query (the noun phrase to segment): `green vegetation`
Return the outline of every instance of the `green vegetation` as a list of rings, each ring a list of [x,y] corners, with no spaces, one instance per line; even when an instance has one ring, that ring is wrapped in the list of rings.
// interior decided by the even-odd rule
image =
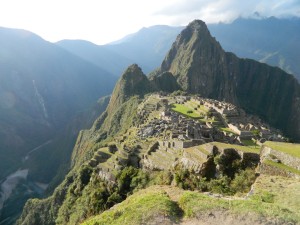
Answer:
[[[220,127],[219,130],[224,131],[227,133],[233,134],[234,135],[238,135],[236,133],[229,128],[228,127],[224,128],[226,127]]]
[[[293,212],[295,215],[295,219],[299,224],[300,213],[299,209],[300,201],[300,181],[295,179],[279,176],[275,176],[265,175],[261,174],[257,179],[253,186],[254,192],[253,196],[251,197],[253,200],[265,202],[271,202],[273,206],[274,204],[282,208],[286,208],[285,212]]]
[[[253,140],[242,140],[242,143],[249,148],[254,149],[252,150],[258,153],[260,152],[261,146],[257,145]]]
[[[253,130],[251,131],[253,135],[258,136],[259,136],[260,130]]]
[[[198,119],[200,118],[200,114],[191,108],[181,104],[173,104],[172,106],[172,110],[186,116],[194,119]]]
[[[283,142],[274,142],[268,141],[264,143],[264,147],[265,146],[269,147],[275,150],[281,151],[295,157],[300,158],[300,144],[287,143]]]
[[[228,174],[222,173],[221,176],[215,179],[210,179],[206,177],[200,177],[192,171],[182,169],[178,168],[174,172],[174,177],[175,185],[186,190],[198,190],[206,192],[209,191],[215,193],[217,193],[229,195],[245,193],[249,192],[250,189],[256,178],[254,168],[248,168],[244,170],[239,170],[235,167],[235,174]],[[237,166],[238,164],[235,162],[231,163],[237,167],[241,167],[241,165]],[[234,167],[231,164],[230,168]]]
[[[283,170],[289,172],[299,175],[300,175],[300,171],[292,167],[291,167],[279,162],[275,162],[270,160],[264,160],[263,164],[264,163],[268,165],[273,166],[275,167]]]
[[[182,195],[179,201],[179,205],[183,210],[186,217],[199,217],[206,212],[213,210],[214,211],[228,211],[234,215],[245,215],[251,213],[255,213],[251,216],[252,220],[255,215],[258,217],[265,217],[277,218],[281,219],[285,221],[294,222],[300,222],[300,218],[294,213],[289,210],[279,206],[272,204],[267,203],[257,200],[229,200],[209,197],[197,192],[186,191]]]
[[[114,111],[109,112],[108,118],[106,120],[103,125],[103,130],[107,130],[108,131],[108,135],[114,135],[118,133],[123,133],[133,125],[133,122],[137,120],[136,116],[137,108],[139,103],[139,99],[138,96],[134,96],[124,103],[120,105],[115,106],[113,110]]]
[[[211,144],[215,145],[216,146],[221,149],[229,148],[233,148],[240,151],[247,152],[258,153],[258,155],[260,151],[260,147],[255,145],[254,147],[252,146],[243,146],[239,145],[229,144],[218,142],[212,142]]]
[[[274,219],[287,223],[289,222],[294,223],[300,222],[300,218],[296,213],[278,205],[268,203],[265,201],[272,201],[271,194],[264,194],[269,196],[263,201],[260,199],[254,199],[250,200],[214,198],[198,192],[186,191],[182,191],[174,187],[166,186],[154,186],[138,192],[129,197],[123,202],[117,205],[113,208],[97,216],[93,217],[82,223],[83,225],[136,224],[143,224],[150,221],[154,224],[157,224],[169,221],[174,223],[179,220],[184,216],[186,219],[199,218],[203,219],[202,215],[206,215],[209,213],[220,212],[224,212],[225,219],[230,216],[244,221],[250,214],[249,223],[255,219],[261,220]],[[214,218],[217,220],[222,220],[223,218]]]
[[[181,211],[177,204],[170,199],[166,193],[162,190],[147,190],[147,189],[139,192],[130,197],[116,207],[101,214],[83,223],[83,225],[106,225],[113,224],[111,225],[140,224],[149,223],[149,221],[157,221],[166,217],[169,218],[175,222],[181,216]]]

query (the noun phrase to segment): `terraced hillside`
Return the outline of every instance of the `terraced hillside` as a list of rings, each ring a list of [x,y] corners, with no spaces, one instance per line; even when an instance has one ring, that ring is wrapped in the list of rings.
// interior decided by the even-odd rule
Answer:
[[[300,222],[297,206],[289,207],[287,203],[297,204],[291,198],[285,200],[285,206],[280,206],[280,200],[273,200],[277,194],[276,190],[270,194],[265,187],[270,180],[263,178],[272,175],[279,186],[283,179],[288,179],[292,182],[300,171],[297,167],[290,171],[291,164],[286,165],[281,155],[277,155],[276,162],[265,149],[271,148],[283,154],[298,154],[299,145],[281,142],[265,141],[277,137],[282,141],[286,141],[277,130],[260,121],[255,117],[248,115],[233,105],[192,96],[148,94],[141,99],[134,97],[122,103],[135,102],[130,114],[127,112],[123,114],[133,118],[127,129],[108,135],[104,131],[111,128],[106,128],[105,121],[111,120],[110,116],[119,115],[110,113],[97,130],[99,119],[90,131],[83,131],[76,144],[78,149],[85,149],[85,152],[77,151],[75,166],[64,183],[56,190],[53,196],[45,201],[32,200],[27,204],[18,224],[34,224],[38,221],[47,224],[131,224],[141,223],[150,224],[161,222],[167,224],[177,223],[182,224],[216,223],[225,220],[232,224],[252,223],[254,224]],[[48,209],[55,198],[61,203],[55,207],[48,223],[32,212],[39,208]],[[229,126],[233,120],[241,122],[240,127],[252,126],[251,137],[242,135],[247,131],[235,132]],[[185,110],[193,110],[200,115],[195,117],[187,113],[179,112],[173,108],[175,104]],[[273,169],[269,162],[276,163],[281,170]],[[144,187],[148,189],[132,194]],[[122,116],[120,122],[128,120]],[[88,218],[99,214],[99,216]]]

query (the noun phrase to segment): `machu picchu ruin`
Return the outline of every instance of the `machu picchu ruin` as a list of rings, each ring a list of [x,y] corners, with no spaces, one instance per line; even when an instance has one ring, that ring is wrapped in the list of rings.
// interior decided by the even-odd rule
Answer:
[[[98,149],[88,164],[98,169],[99,176],[110,182],[115,182],[117,171],[120,171],[128,165],[133,165],[148,170],[166,171],[173,170],[178,167],[192,171],[202,176],[219,177],[221,165],[213,161],[215,157],[233,157],[232,160],[240,160],[241,164],[251,167],[262,167],[256,170],[262,173],[276,173],[276,169],[271,170],[267,160],[272,153],[266,151],[268,143],[278,143],[287,144],[287,140],[278,129],[274,129],[257,117],[252,115],[248,115],[241,109],[232,104],[195,96],[186,96],[180,95],[174,96],[159,93],[147,95],[139,104],[137,108],[138,119],[134,123],[122,136],[116,137],[104,147]],[[283,156],[279,155],[278,160],[273,162],[288,166]],[[296,170],[300,171],[299,167],[294,167],[294,172],[288,173],[298,176]]]

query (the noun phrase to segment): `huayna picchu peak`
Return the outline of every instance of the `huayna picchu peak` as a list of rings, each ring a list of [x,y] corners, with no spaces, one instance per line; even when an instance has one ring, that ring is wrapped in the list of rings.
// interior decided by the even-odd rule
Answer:
[[[300,87],[295,78],[280,69],[248,59],[240,59],[232,53],[225,52],[217,41],[211,35],[203,21],[194,20],[179,35],[159,68],[146,76],[137,64],[130,65],[118,80],[106,109],[94,123],[91,129],[80,131],[73,151],[70,171],[51,196],[45,199],[34,199],[27,202],[17,224],[24,225],[41,224],[45,225],[148,224],[217,224],[221,223],[234,225],[243,224],[300,224],[300,206],[300,144],[290,143],[291,138],[300,140]]]

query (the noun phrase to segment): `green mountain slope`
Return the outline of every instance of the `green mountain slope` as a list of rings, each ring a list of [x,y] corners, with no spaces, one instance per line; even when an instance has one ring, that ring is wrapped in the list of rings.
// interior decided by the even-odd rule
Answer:
[[[125,72],[119,80],[115,88],[106,111],[96,120],[92,128],[88,130],[81,131],[77,139],[73,152],[71,165],[73,169],[70,172],[68,181],[64,180],[54,192],[52,196],[45,200],[35,200],[29,203],[25,207],[24,212],[19,221],[20,224],[52,224],[59,223],[64,224],[69,221],[70,225],[81,217],[82,210],[78,208],[67,209],[72,204],[77,207],[74,201],[84,201],[90,194],[93,189],[102,185],[103,189],[99,190],[100,196],[102,191],[106,192],[112,194],[107,189],[109,184],[98,180],[94,184],[88,182],[93,173],[95,172],[85,163],[91,159],[96,151],[115,137],[123,133],[132,126],[136,119],[137,108],[138,104],[142,99],[144,94],[151,90],[149,88],[150,82],[137,65],[131,65]],[[70,194],[70,190],[73,194],[77,184],[82,186],[76,191],[79,195]],[[42,216],[48,210],[52,212],[46,217]],[[88,183],[92,186],[87,188]],[[40,216],[36,214],[39,210]],[[85,190],[85,194],[83,194],[82,190]],[[101,206],[100,210],[106,206]],[[73,221],[70,216],[74,217]],[[136,95],[136,97],[131,97]]]

